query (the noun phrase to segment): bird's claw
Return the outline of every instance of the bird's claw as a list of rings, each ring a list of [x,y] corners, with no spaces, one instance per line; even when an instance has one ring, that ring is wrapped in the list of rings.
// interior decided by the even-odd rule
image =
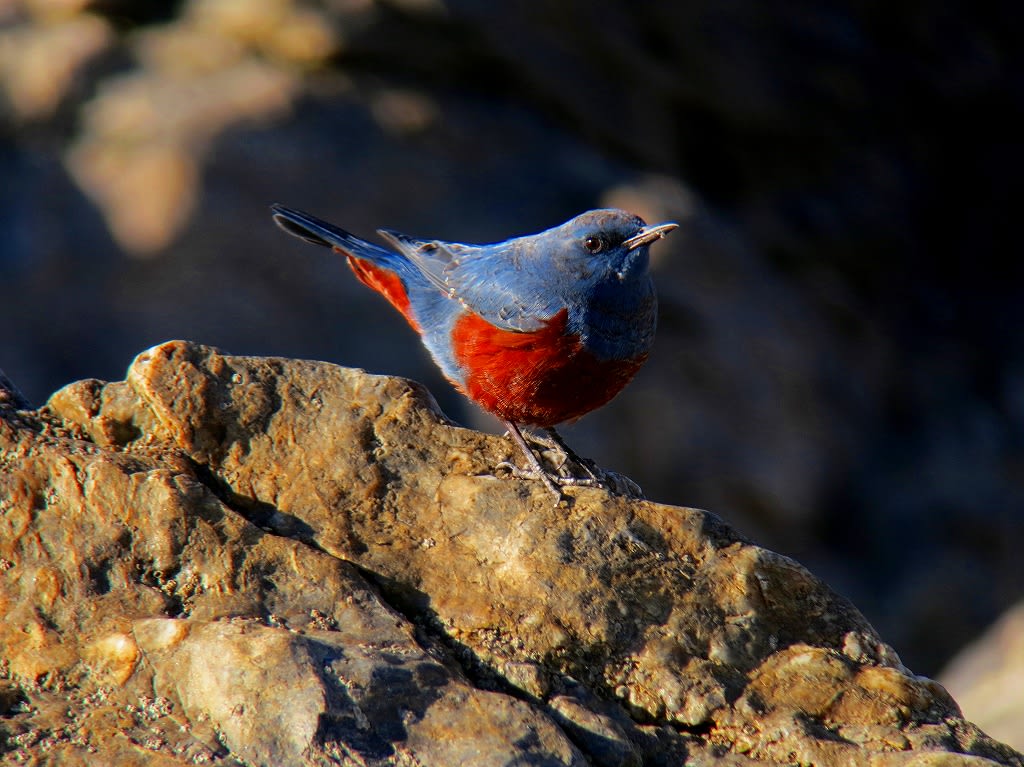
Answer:
[[[589,477],[580,477],[560,472],[556,473],[550,472],[543,469],[538,470],[531,467],[523,468],[510,461],[504,461],[497,464],[496,469],[507,471],[513,478],[528,480],[540,480],[556,498],[556,506],[568,498],[562,490],[567,487],[588,487],[610,489],[597,478]]]
[[[612,489],[597,477],[581,477],[560,471],[559,473],[548,472],[543,470],[539,472],[530,467],[522,468],[510,461],[503,461],[497,464],[496,468],[507,471],[516,479],[522,479],[539,480],[557,487],[571,487],[576,486],[593,487],[607,489]]]
[[[545,429],[547,437],[529,433],[529,438],[536,444],[546,448],[541,454],[551,464],[551,453],[555,453],[560,460],[553,472],[546,469],[534,449],[529,446],[521,430],[511,422],[505,422],[509,428],[508,435],[520,448],[527,460],[528,465],[525,469],[507,461],[499,464],[498,468],[506,470],[517,479],[540,480],[556,498],[556,505],[566,498],[562,488],[571,487],[587,487],[603,489],[613,493],[630,497],[643,498],[643,492],[636,483],[623,475],[602,469],[592,460],[582,458],[569,447],[554,428]]]

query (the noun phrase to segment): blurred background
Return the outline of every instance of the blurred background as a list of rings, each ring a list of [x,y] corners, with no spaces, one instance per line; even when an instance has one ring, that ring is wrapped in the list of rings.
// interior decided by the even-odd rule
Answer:
[[[970,717],[1008,742],[1024,731],[1024,717],[982,681],[1017,679],[1009,689],[1024,690],[1024,619],[1007,612],[1024,594],[1024,279],[1015,200],[1024,185],[1022,14],[1013,3],[925,3],[566,0],[556,3],[467,0],[0,0],[0,365],[35,405],[75,378],[119,379],[136,352],[179,337],[244,354],[316,358],[425,381],[450,416],[471,426],[494,428],[446,385],[399,316],[351,276],[338,258],[276,231],[266,209],[272,201],[300,207],[370,238],[380,225],[428,237],[485,242],[541,230],[591,207],[617,206],[682,228],[652,250],[662,312],[651,360],[623,396],[565,432],[577,450],[633,477],[653,500],[712,509],[763,545],[795,557],[856,603],[915,672],[935,676],[967,647],[944,677]],[[995,631],[969,648],[1004,613]]]

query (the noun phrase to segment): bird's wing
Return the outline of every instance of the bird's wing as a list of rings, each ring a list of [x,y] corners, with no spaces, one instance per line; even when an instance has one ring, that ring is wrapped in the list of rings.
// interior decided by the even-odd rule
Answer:
[[[541,274],[523,268],[517,256],[522,256],[523,242],[514,240],[494,245],[478,246],[432,240],[419,240],[392,230],[377,230],[391,245],[408,258],[436,288],[495,326],[515,332],[531,332],[541,329],[564,305]]]

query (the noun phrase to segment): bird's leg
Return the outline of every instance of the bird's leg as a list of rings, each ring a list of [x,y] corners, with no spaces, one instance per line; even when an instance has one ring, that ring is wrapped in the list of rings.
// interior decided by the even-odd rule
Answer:
[[[548,472],[544,469],[539,460],[530,448],[517,425],[509,420],[503,423],[507,428],[507,433],[517,445],[526,458],[529,467],[531,471],[525,472],[525,476],[534,476],[542,481],[545,485],[557,498],[556,503],[562,499],[563,495],[560,489],[556,486]]]
[[[585,477],[561,476],[550,472],[544,468],[540,461],[527,442],[518,426],[510,421],[503,422],[507,429],[509,435],[527,459],[528,469],[524,471],[513,467],[513,473],[519,477],[539,479],[560,501],[563,496],[560,487],[575,486],[603,487],[602,483],[594,477]]]

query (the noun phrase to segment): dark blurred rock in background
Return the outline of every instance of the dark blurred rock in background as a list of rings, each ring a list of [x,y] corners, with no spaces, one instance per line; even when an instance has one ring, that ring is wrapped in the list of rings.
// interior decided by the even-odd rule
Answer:
[[[266,210],[274,200],[301,207],[367,236],[380,226],[463,241],[491,241],[548,227],[592,206],[619,205],[684,227],[654,250],[662,310],[658,342],[650,362],[620,399],[568,431],[577,449],[634,477],[654,500],[713,508],[764,544],[797,557],[857,603],[915,671],[931,674],[1024,592],[1024,294],[1014,192],[1024,179],[1022,13],[1010,4],[930,4],[638,2],[487,3],[464,0],[183,1],[174,3],[28,1],[0,7],[0,227],[0,364],[34,404],[74,378],[118,379],[135,351],[169,338],[189,338],[239,353],[318,358],[424,380],[455,419],[486,425],[441,379],[402,320],[330,256],[277,233]]]

